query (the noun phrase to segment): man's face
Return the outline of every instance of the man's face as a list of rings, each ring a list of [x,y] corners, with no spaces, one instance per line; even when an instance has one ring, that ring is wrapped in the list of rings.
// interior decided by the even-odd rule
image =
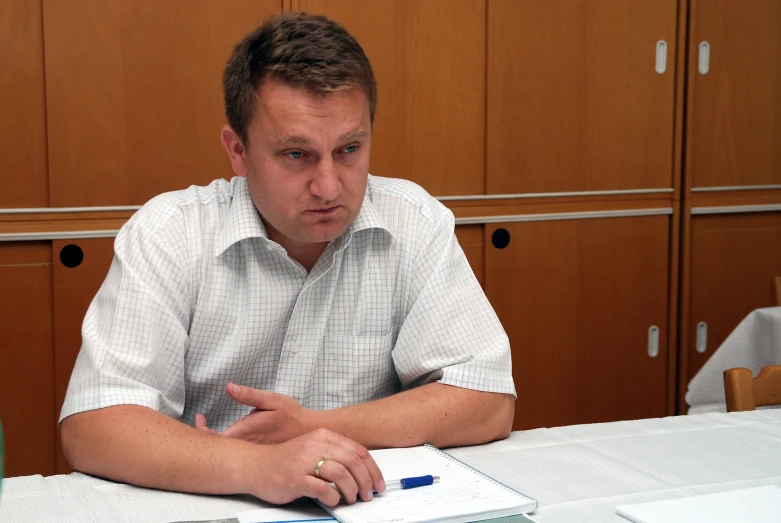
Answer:
[[[239,176],[246,176],[251,196],[264,221],[270,238],[289,250],[291,246],[306,247],[301,243],[319,243],[328,242],[342,235],[359,213],[366,190],[371,142],[371,126],[368,102],[362,90],[354,89],[318,96],[273,80],[262,83],[254,117],[248,129],[248,147],[232,158],[233,167]]]

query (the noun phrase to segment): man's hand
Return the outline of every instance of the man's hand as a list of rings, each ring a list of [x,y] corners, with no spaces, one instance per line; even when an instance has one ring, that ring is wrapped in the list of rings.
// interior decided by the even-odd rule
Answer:
[[[377,465],[365,447],[345,437],[326,429],[319,429],[281,444],[264,446],[264,472],[258,472],[259,489],[252,493],[270,503],[286,503],[303,496],[315,498],[332,507],[340,502],[340,492],[346,503],[353,503],[359,498],[367,502],[373,498],[373,490],[381,492],[386,488],[383,478]],[[323,460],[319,468],[319,478],[316,473],[316,466]],[[329,482],[335,484],[335,489]]]
[[[231,383],[226,388],[229,395],[234,401],[255,408],[249,414],[234,423],[220,434],[220,435],[257,443],[268,444],[282,443],[309,432],[317,427],[307,423],[311,411],[303,407],[294,399],[279,393],[258,390],[249,387],[236,385]],[[216,430],[208,427],[206,419],[202,414],[196,414],[195,423],[196,429],[213,434],[217,434]]]

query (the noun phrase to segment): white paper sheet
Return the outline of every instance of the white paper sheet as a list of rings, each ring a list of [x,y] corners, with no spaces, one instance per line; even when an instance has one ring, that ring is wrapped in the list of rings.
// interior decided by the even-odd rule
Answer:
[[[616,508],[617,513],[635,523],[688,523],[699,521],[710,523],[736,523],[740,522],[761,523],[781,523],[781,489],[772,485],[754,488],[652,502],[643,504],[621,505]]]

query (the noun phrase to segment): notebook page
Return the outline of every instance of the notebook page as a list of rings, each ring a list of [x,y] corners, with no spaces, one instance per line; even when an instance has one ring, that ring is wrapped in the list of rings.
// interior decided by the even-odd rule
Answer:
[[[456,461],[424,447],[414,447],[406,449],[386,449],[371,451],[386,480],[425,475],[439,476],[441,480],[429,486],[404,490],[392,490],[376,495],[371,502],[340,506],[334,514],[341,520],[352,521],[367,521],[379,523],[389,521],[408,523],[473,514],[488,514],[505,515],[533,510],[534,502],[483,477]],[[531,504],[528,508],[516,510],[527,503]]]

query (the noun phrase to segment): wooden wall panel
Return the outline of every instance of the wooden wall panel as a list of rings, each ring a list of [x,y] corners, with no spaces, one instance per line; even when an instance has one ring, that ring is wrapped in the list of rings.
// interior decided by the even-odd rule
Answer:
[[[781,3],[776,0],[692,0],[692,24],[689,53],[689,81],[690,85],[688,130],[691,186],[698,187],[781,184],[781,65]],[[699,45],[707,41],[710,46],[709,71],[703,75],[698,70]]]
[[[222,71],[234,45],[266,17],[281,10],[281,0],[143,0],[116,2],[108,0],[44,0],[44,30],[46,57],[51,199],[51,206],[125,205],[140,204],[157,194],[234,175],[219,141],[220,129],[225,122],[221,86]]]
[[[315,14],[324,14],[344,25],[358,40],[372,63],[379,89],[379,105],[373,132],[371,172],[377,175],[409,179],[420,184],[434,195],[482,194],[484,190],[485,72],[485,0],[425,0],[374,1],[352,0],[292,0],[293,9]]]
[[[3,425],[5,449],[5,473],[7,477],[36,474],[49,475],[55,472],[55,411],[53,387],[52,257],[50,244],[42,242],[28,243],[0,243],[0,277],[3,298],[0,303],[0,415]]]
[[[781,274],[781,213],[758,213],[754,214],[735,214],[692,217],[690,288],[690,306],[687,334],[681,349],[688,356],[687,383],[692,379],[707,360],[748,313],[756,308],[772,306],[771,282],[773,277]],[[699,322],[707,323],[707,351],[701,354],[695,350],[697,331],[696,327]]]
[[[53,277],[54,340],[54,398],[57,419],[61,410],[74,364],[81,346],[81,327],[87,310],[108,272],[113,256],[114,238],[102,238],[100,239],[56,240],[52,242],[52,250],[54,254]],[[69,267],[63,264],[60,257],[64,247],[74,245],[81,250],[83,259],[77,267]],[[59,436],[57,440],[56,467],[58,475],[71,472],[62,452]]]
[[[669,216],[550,221],[492,224],[486,226],[486,292],[510,338],[513,358],[513,372],[518,393],[514,430],[520,429],[663,416],[667,411],[667,372]],[[653,324],[659,328],[659,356],[648,357],[648,330]],[[509,232],[510,241],[505,249],[493,247],[492,236],[500,227]]]
[[[46,113],[44,87],[44,65],[41,0],[2,0],[0,4],[0,167],[2,173],[2,189],[0,193],[0,207],[33,208],[48,206],[48,184],[46,138]]]
[[[488,9],[488,42],[487,165],[486,186],[489,194],[635,189],[672,187],[677,1],[671,0],[628,2],[621,0],[491,0]],[[663,75],[654,71],[657,41],[667,41],[667,69]]]

